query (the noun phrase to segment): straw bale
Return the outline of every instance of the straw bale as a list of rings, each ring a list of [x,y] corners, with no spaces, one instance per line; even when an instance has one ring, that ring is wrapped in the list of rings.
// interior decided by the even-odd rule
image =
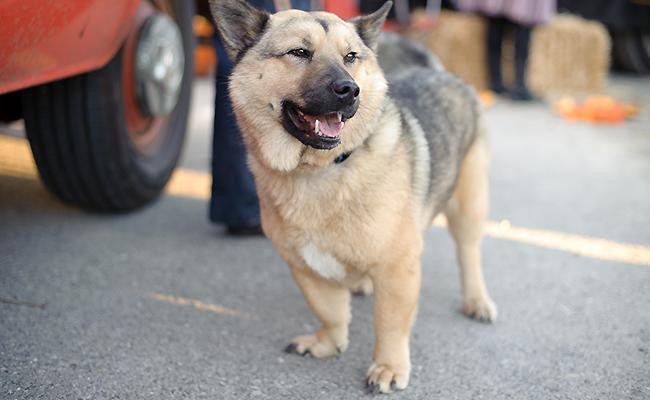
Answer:
[[[592,93],[602,90],[610,64],[610,38],[604,26],[598,22],[588,21],[576,16],[563,14],[555,17],[549,24],[535,28],[532,35],[527,75],[527,82],[531,90],[540,96]],[[409,35],[422,43],[435,53],[448,70],[458,75],[479,90],[487,89],[488,79],[486,53],[486,20],[480,16],[447,11],[443,11],[433,29],[426,32],[410,32]],[[514,71],[513,65],[514,53],[512,35],[508,34],[505,38],[502,53],[504,82],[513,83]]]
[[[440,59],[446,69],[456,74],[475,87],[481,89],[487,86],[488,78],[487,78],[485,45],[486,25],[485,20],[480,16],[447,11],[443,11],[433,29],[427,32],[410,32],[410,36],[420,42],[434,52]]]
[[[557,15],[550,24],[535,29],[531,41],[531,47],[529,59],[527,83],[534,92],[546,95],[559,94],[592,93],[601,91],[604,86],[610,64],[611,40],[606,28],[600,22],[590,21],[571,15]]]

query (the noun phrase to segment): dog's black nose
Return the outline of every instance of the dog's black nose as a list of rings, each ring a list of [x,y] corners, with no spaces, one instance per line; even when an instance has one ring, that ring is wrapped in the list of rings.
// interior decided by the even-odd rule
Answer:
[[[360,89],[357,84],[353,81],[348,79],[340,79],[333,82],[331,86],[335,94],[341,102],[347,105],[353,103],[359,95]]]

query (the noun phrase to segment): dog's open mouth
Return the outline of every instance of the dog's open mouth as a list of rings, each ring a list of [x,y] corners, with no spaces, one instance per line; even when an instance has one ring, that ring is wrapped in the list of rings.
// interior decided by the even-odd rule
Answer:
[[[309,115],[294,104],[286,101],[283,105],[283,124],[285,129],[304,144],[317,149],[332,149],[340,144],[340,135],[345,124],[346,117],[341,111],[328,113],[323,115]]]

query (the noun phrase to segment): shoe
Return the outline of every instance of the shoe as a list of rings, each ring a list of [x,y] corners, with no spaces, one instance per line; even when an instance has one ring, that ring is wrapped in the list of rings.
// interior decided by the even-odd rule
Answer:
[[[507,94],[508,92],[507,88],[502,84],[498,83],[496,84],[494,84],[490,86],[491,91],[499,95]]]
[[[523,87],[525,88],[516,88],[512,90],[509,94],[511,99],[515,101],[531,101],[535,100],[535,97],[529,92],[527,88]]]
[[[227,225],[227,233],[232,236],[241,237],[263,236],[264,234],[260,224],[255,224],[251,225],[244,224],[240,225]]]

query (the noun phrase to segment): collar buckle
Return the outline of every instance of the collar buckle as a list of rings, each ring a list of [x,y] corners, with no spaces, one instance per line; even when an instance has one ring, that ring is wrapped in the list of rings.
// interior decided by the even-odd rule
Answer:
[[[340,164],[347,160],[348,158],[351,154],[351,152],[346,152],[341,154],[335,159],[334,160],[334,164]]]

